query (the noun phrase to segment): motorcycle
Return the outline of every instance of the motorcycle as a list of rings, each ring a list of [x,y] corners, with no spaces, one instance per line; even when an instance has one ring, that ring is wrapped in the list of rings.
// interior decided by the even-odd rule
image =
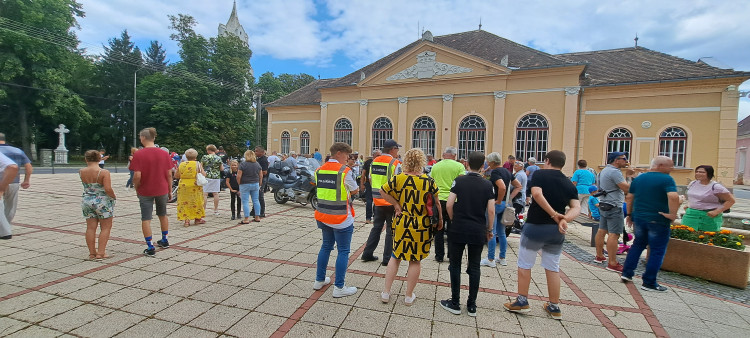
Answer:
[[[280,162],[276,162],[273,167],[269,169],[268,182],[268,186],[272,188],[275,202],[279,204],[284,204],[291,200],[304,206],[309,203],[315,211],[318,206],[318,201],[313,174],[306,166],[300,166],[296,177],[291,175],[292,169]]]

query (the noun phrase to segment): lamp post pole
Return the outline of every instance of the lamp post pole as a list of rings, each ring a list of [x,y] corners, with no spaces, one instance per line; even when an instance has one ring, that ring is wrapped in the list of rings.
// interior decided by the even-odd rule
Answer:
[[[134,73],[134,94],[133,105],[134,103],[133,114],[134,118],[133,123],[133,147],[137,149],[137,143],[138,139],[137,134],[137,72],[144,68],[146,66],[144,65],[143,65],[137,69]]]
[[[261,144],[261,134],[262,112],[262,94],[265,92],[261,89],[257,89],[259,90],[256,90],[257,99],[256,112],[256,146]]]

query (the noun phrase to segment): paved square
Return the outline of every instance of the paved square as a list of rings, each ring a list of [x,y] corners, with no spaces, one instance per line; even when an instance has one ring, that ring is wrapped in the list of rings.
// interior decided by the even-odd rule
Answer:
[[[530,298],[532,310],[527,316],[505,312],[501,305],[516,296],[516,254],[519,242],[517,234],[509,237],[508,266],[483,267],[478,302],[478,317],[452,315],[440,308],[437,301],[450,297],[448,263],[438,263],[431,256],[423,261],[415,306],[405,307],[401,293],[406,267],[402,264],[390,304],[382,304],[379,297],[386,269],[378,263],[359,260],[370,226],[364,223],[364,205],[356,201],[357,215],[346,284],[360,288],[356,295],[333,299],[330,285],[318,291],[311,289],[321,237],[309,207],[290,203],[279,205],[267,194],[267,217],[260,223],[240,225],[230,219],[227,194],[222,195],[222,216],[207,216],[205,225],[184,227],[176,219],[174,205],[170,204],[170,249],[158,250],[155,258],[143,257],[137,197],[122,187],[127,174],[112,174],[118,196],[115,218],[108,251],[112,258],[90,262],[84,239],[85,223],[80,210],[81,185],[76,174],[35,175],[31,189],[20,191],[19,207],[14,223],[14,239],[0,242],[0,336],[58,336],[117,337],[168,336],[214,337],[221,336],[327,337],[530,336],[744,336],[750,324],[750,307],[745,303],[690,290],[691,286],[665,283],[672,288],[666,293],[640,293],[638,278],[635,284],[620,284],[618,276],[587,260],[592,248],[587,247],[589,228],[574,225],[561,261],[563,321],[548,319],[542,308],[547,288],[543,270],[537,266],[533,271]],[[734,291],[734,298],[747,299],[748,291]],[[464,302],[468,277],[462,276]],[[336,252],[332,253],[329,270],[332,274]],[[720,290],[714,284],[706,283],[709,290]],[[154,234],[158,234],[158,222],[154,222]]]

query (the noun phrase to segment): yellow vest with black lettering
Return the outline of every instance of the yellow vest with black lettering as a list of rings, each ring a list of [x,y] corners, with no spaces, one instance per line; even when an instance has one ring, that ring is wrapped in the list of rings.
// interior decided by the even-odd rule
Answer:
[[[376,206],[390,206],[391,204],[381,197],[380,190],[382,186],[386,184],[395,173],[397,166],[401,163],[398,159],[388,155],[381,155],[373,160],[370,170],[370,178],[372,190],[373,201]]]
[[[349,201],[349,194],[344,182],[346,174],[351,171],[347,166],[337,162],[327,162],[317,170],[315,174],[315,179],[317,187],[316,192],[318,200],[318,206],[315,212],[315,219],[324,223],[331,224],[338,224],[342,223],[347,219],[349,210],[354,217],[354,210]]]

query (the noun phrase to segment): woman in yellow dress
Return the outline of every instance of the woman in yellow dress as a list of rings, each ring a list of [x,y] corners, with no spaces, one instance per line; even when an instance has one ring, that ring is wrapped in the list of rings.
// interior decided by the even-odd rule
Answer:
[[[381,294],[381,300],[386,303],[390,300],[391,287],[398,271],[401,260],[409,260],[409,266],[407,272],[407,285],[404,301],[407,306],[412,305],[416,297],[414,290],[421,271],[420,261],[428,256],[434,231],[433,227],[442,227],[442,218],[433,226],[428,215],[427,194],[433,199],[438,193],[438,188],[433,179],[424,173],[424,168],[426,164],[426,157],[421,149],[415,148],[406,152],[402,166],[404,172],[392,177],[381,189],[381,195],[388,202],[394,206],[394,220],[392,224],[393,242],[393,252],[387,267],[385,281],[384,290]],[[432,199],[438,209],[437,214],[442,217],[439,200]]]
[[[183,220],[185,228],[190,225],[190,220],[194,219],[196,224],[202,224],[206,221],[202,219],[205,215],[205,211],[203,203],[203,187],[196,184],[196,174],[199,172],[205,175],[205,171],[197,160],[198,153],[195,149],[191,148],[185,151],[186,161],[181,163],[176,173],[175,178],[179,179],[179,187],[177,199],[177,214],[178,220]]]

